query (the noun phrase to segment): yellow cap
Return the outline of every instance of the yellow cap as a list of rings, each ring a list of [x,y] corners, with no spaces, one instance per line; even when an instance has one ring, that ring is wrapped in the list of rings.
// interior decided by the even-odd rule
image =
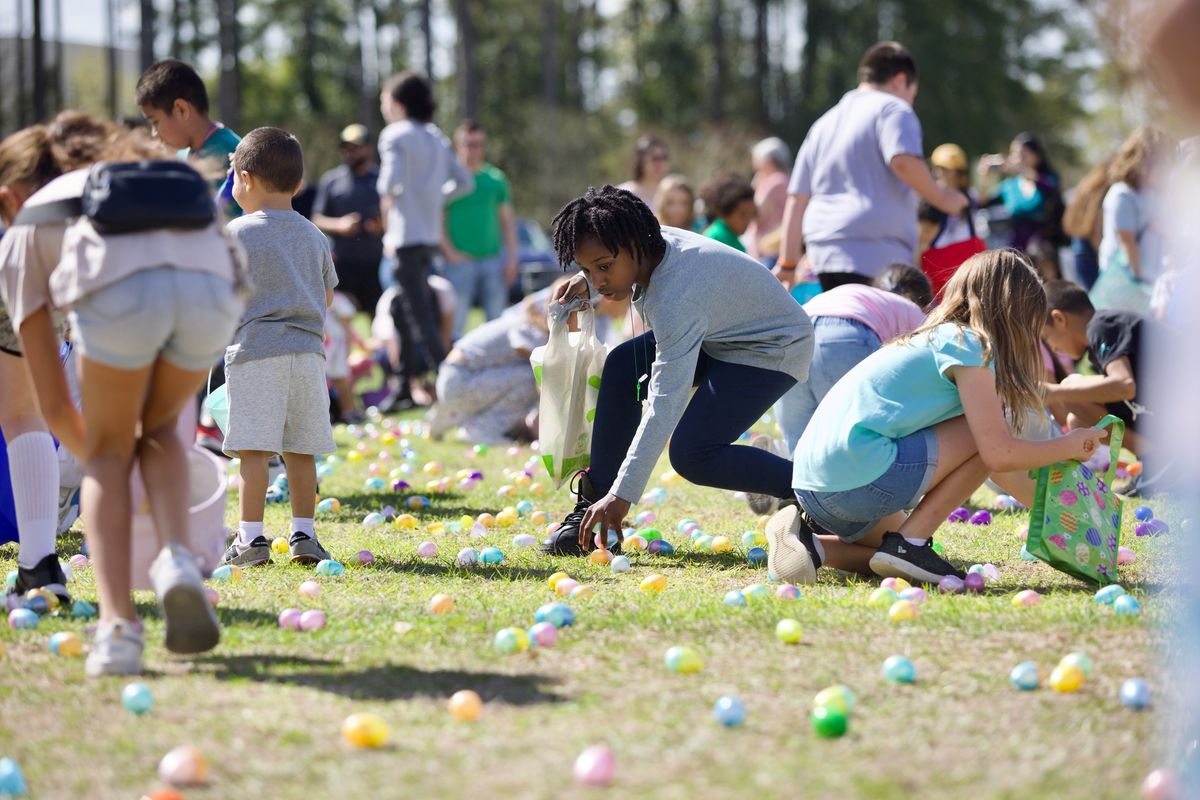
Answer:
[[[344,144],[366,145],[370,139],[370,134],[366,126],[358,123],[354,123],[345,127],[341,132],[340,137],[340,141]]]
[[[930,160],[933,166],[945,169],[966,171],[968,167],[967,158],[964,150],[956,144],[946,143],[939,146],[933,150]]]

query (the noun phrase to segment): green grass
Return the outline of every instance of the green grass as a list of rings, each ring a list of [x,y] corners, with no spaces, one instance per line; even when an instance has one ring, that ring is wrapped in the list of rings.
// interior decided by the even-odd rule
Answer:
[[[147,624],[147,678],[157,703],[145,717],[131,716],[120,705],[121,679],[87,680],[80,660],[54,657],[45,644],[54,631],[83,629],[77,621],[49,618],[35,631],[2,630],[0,749],[22,766],[35,798],[132,798],[159,785],[154,772],[159,758],[175,745],[193,744],[207,754],[212,770],[209,785],[184,791],[188,798],[462,798],[466,797],[825,798],[1128,798],[1155,763],[1160,714],[1171,705],[1156,657],[1171,601],[1161,589],[1170,540],[1125,539],[1140,555],[1121,578],[1143,600],[1144,616],[1131,621],[1093,603],[1091,589],[1047,567],[1018,559],[1020,515],[1000,515],[988,529],[948,524],[938,534],[949,556],[963,564],[995,562],[1002,576],[983,596],[930,596],[913,623],[896,625],[866,601],[876,582],[827,573],[797,601],[770,600],[738,610],[722,605],[724,592],[766,579],[765,569],[747,567],[740,544],[729,554],[696,553],[674,529],[678,519],[695,518],[708,533],[739,537],[757,521],[726,492],[674,485],[656,523],[680,549],[673,558],[636,555],[632,572],[621,576],[578,559],[554,559],[510,545],[517,532],[542,533],[525,522],[487,537],[508,556],[497,568],[455,569],[453,556],[478,538],[360,527],[362,516],[399,498],[362,492],[368,462],[342,463],[321,488],[344,504],[339,515],[319,521],[320,537],[349,568],[341,578],[320,578],[322,594],[310,602],[295,591],[312,570],[281,564],[247,571],[238,582],[218,583],[223,641],[213,653],[192,660],[169,656],[161,646],[161,626],[151,595],[138,595]],[[558,518],[569,504],[565,492],[550,491],[498,499],[504,468],[518,468],[531,453],[509,458],[500,447],[473,461],[462,444],[416,441],[415,473],[430,460],[486,473],[477,490],[433,497],[433,506],[417,513],[423,524],[499,509],[524,497]],[[545,579],[559,568],[596,587],[592,598],[571,601],[579,616],[554,648],[506,656],[492,651],[491,638],[500,627],[531,625],[536,607],[554,599]],[[1077,695],[1016,691],[1006,677],[1016,662],[1034,659],[1047,675],[1059,658],[1078,649],[1093,657],[1096,673]],[[817,739],[807,724],[813,694],[834,682],[851,686],[860,700],[847,735],[838,741]],[[617,780],[607,792],[577,787],[570,771],[577,753],[599,741],[615,749]],[[391,742],[378,751],[351,751],[340,741],[339,725],[349,713],[375,711],[391,725]],[[275,617],[286,606],[323,608],[330,624],[317,633],[282,632]],[[464,687],[480,692],[487,704],[478,724],[455,723],[445,711],[446,698]],[[1130,712],[1116,698],[1123,678],[1145,676],[1155,691],[1157,711]],[[661,663],[667,647],[692,644],[706,661],[698,675],[669,675]],[[711,706],[723,694],[739,695],[749,711],[744,727],[728,731],[712,721]],[[911,656],[919,673],[915,686],[890,686],[880,675],[881,663],[893,653]],[[774,625],[787,615],[804,624],[804,642],[788,647],[774,638]],[[457,598],[457,612],[433,618],[424,607],[437,591]],[[1036,608],[1012,608],[1011,595],[1031,586],[1047,596]],[[655,596],[637,590],[641,579],[655,571],[668,577],[667,591]],[[270,506],[268,535],[286,535],[287,508]],[[76,596],[95,599],[93,575],[84,569],[70,586]],[[438,542],[438,558],[422,562],[415,549],[427,537]],[[360,548],[378,558],[372,567],[350,566]],[[64,557],[80,549],[74,532],[59,542]],[[0,549],[4,570],[15,567],[15,546]],[[236,524],[236,494],[230,493],[229,523]]]

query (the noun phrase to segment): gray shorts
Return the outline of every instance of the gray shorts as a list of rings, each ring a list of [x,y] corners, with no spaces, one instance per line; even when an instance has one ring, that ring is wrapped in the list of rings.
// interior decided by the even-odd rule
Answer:
[[[237,456],[242,450],[315,455],[331,453],[336,450],[330,422],[330,401],[326,381],[324,357],[312,352],[259,359],[243,363],[227,364],[225,368],[229,408],[229,419],[223,448],[226,455]]]
[[[243,309],[243,304],[236,294],[231,282],[208,273],[160,267],[139,271],[87,295],[74,304],[69,316],[79,354],[89,359],[117,369],[134,370],[143,368],[161,357],[182,370],[203,371],[215,364],[232,338]]]

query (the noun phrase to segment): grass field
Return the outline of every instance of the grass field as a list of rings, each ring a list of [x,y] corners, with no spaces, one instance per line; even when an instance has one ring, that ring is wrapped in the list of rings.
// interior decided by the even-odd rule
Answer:
[[[163,754],[181,743],[199,746],[211,764],[209,784],[183,791],[187,798],[679,798],[1129,798],[1156,762],[1160,715],[1172,705],[1156,656],[1170,610],[1169,539],[1136,539],[1127,509],[1125,542],[1140,555],[1121,580],[1144,604],[1141,618],[1118,618],[1081,583],[1018,556],[1023,515],[999,515],[989,528],[947,524],[937,535],[954,561],[997,564],[1002,577],[979,596],[929,596],[915,622],[896,624],[866,601],[878,582],[827,573],[797,601],[767,600],[739,609],[722,604],[726,591],[766,580],[766,569],[748,567],[739,540],[757,521],[727,492],[673,485],[655,523],[679,549],[673,557],[633,555],[633,571],[620,576],[580,559],[553,559],[510,543],[516,533],[542,533],[527,522],[491,531],[485,542],[466,535],[361,527],[364,514],[398,502],[398,495],[362,491],[370,459],[342,463],[322,482],[323,495],[341,498],[341,512],[319,521],[321,539],[348,568],[341,578],[323,578],[315,601],[298,596],[297,587],[313,570],[279,563],[246,571],[240,581],[216,583],[224,640],[213,653],[192,660],[170,656],[161,646],[161,626],[151,595],[140,597],[147,626],[147,677],[156,699],[152,711],[138,718],[121,708],[122,679],[87,680],[81,659],[59,659],[46,648],[50,633],[84,628],[81,622],[47,617],[34,632],[3,629],[0,689],[0,751],[20,763],[35,798],[134,798],[159,785],[155,767]],[[497,510],[527,498],[556,519],[568,508],[566,492],[548,491],[497,498],[506,468],[519,469],[531,451],[510,457],[502,447],[470,459],[467,445],[414,440],[414,486],[423,486],[422,464],[436,459],[450,471],[478,468],[486,477],[474,491],[441,495],[417,515],[424,525]],[[535,609],[555,598],[545,579],[560,568],[596,588],[591,598],[570,601],[579,615],[553,648],[501,656],[490,645],[500,627],[532,625]],[[1096,672],[1078,693],[1019,692],[1008,683],[1008,671],[1020,661],[1035,660],[1046,674],[1072,650],[1090,654]],[[807,724],[814,693],[835,682],[851,686],[859,700],[846,737],[818,739]],[[594,743],[607,743],[617,755],[617,778],[607,790],[574,784],[571,767],[579,752]],[[338,735],[344,717],[358,711],[374,711],[390,724],[391,740],[380,750],[350,750]],[[734,551],[720,555],[693,551],[675,525],[682,518],[697,519],[705,532],[733,537]],[[280,630],[275,617],[284,607],[321,608],[330,618],[326,629],[311,633]],[[478,691],[487,703],[478,723],[457,723],[446,713],[446,698],[465,687]],[[1155,692],[1154,710],[1131,712],[1117,700],[1123,678],[1144,676]],[[690,644],[705,658],[702,672],[679,676],[663,669],[663,653],[674,644]],[[458,569],[452,563],[460,547],[498,545],[508,556],[499,566]],[[749,712],[744,726],[726,730],[713,721],[712,703],[726,693],[738,695]],[[880,677],[881,663],[892,654],[907,654],[917,666],[917,683],[898,687]],[[774,638],[775,623],[792,616],[804,626],[803,643],[790,647]],[[457,598],[455,613],[431,617],[425,604],[438,591]],[[288,534],[286,507],[268,506],[268,537]],[[70,585],[75,596],[95,600],[93,575],[85,568]],[[1012,607],[1014,592],[1033,587],[1046,596],[1036,608]],[[641,579],[657,571],[669,580],[661,595],[639,592]],[[78,528],[59,542],[63,558],[80,550]],[[415,552],[425,538],[437,541],[438,557],[422,561]],[[0,548],[3,569],[15,568],[16,547]],[[361,548],[375,553],[374,566],[353,565]],[[389,469],[401,462],[399,444],[390,447]],[[229,525],[236,525],[236,494],[230,493]],[[356,441],[341,430],[343,455]]]

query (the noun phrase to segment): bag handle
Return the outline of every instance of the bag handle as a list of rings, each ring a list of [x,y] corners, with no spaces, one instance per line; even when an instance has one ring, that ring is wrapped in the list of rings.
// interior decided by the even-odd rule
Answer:
[[[1110,464],[1105,476],[1105,483],[1111,487],[1115,476],[1125,428],[1125,422],[1119,418],[1110,414],[1101,419],[1094,427],[1098,430],[1111,426],[1110,441]]]
[[[974,203],[967,191],[962,193],[966,196],[968,201],[967,205],[962,214],[968,225],[969,232],[972,239],[976,238],[976,233],[973,219]],[[938,241],[945,232],[948,226],[951,215],[944,215],[938,231],[930,242],[928,249],[932,249],[936,246]]]

